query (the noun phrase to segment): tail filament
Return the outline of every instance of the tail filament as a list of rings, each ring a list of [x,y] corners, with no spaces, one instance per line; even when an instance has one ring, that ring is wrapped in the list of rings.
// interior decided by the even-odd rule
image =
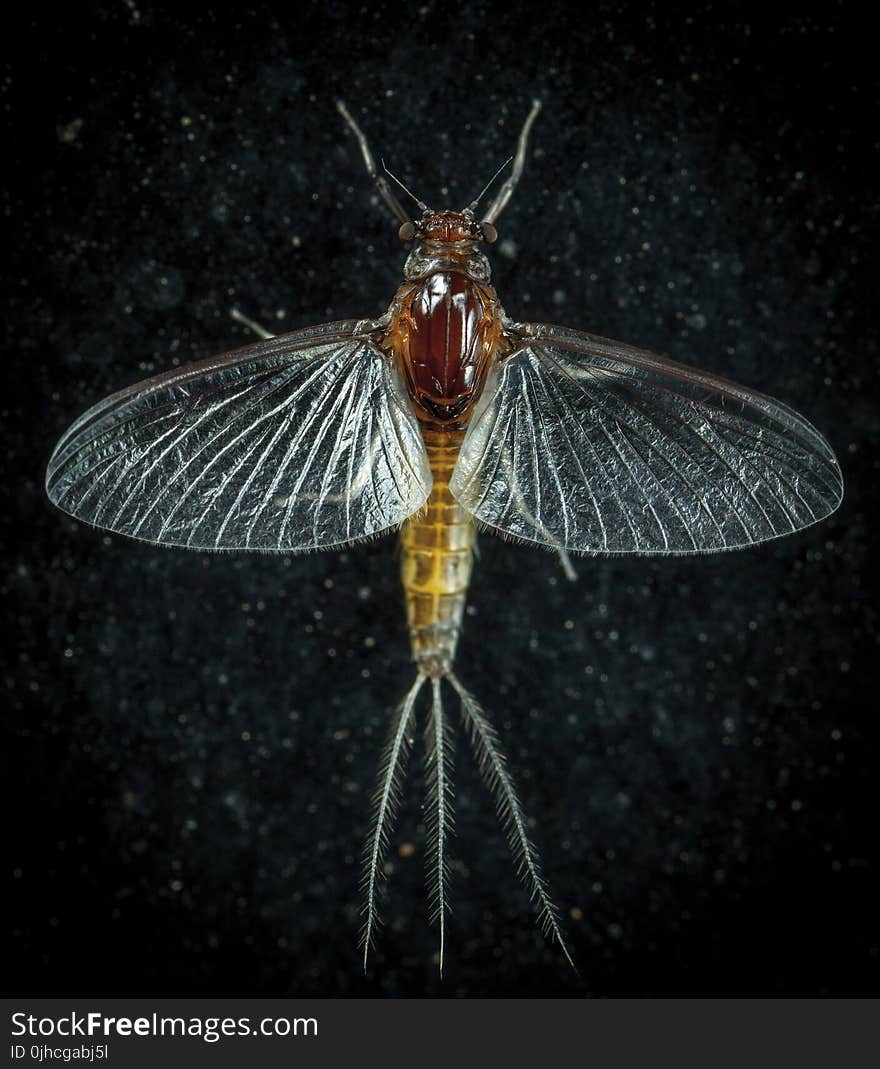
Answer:
[[[442,679],[446,678],[460,699],[462,716],[481,774],[495,798],[497,813],[518,870],[533,902],[544,934],[558,943],[568,963],[577,971],[563,936],[558,913],[541,870],[538,852],[527,833],[525,816],[495,730],[476,700],[450,671],[431,679],[431,712],[426,728],[427,825],[429,837],[427,864],[431,920],[439,922],[439,961],[441,977],[443,972],[448,901],[448,839],[453,829],[451,727],[444,714],[441,692]],[[409,729],[417,698],[429,676],[421,671],[397,711],[383,755],[373,806],[373,826],[366,846],[363,882],[365,897],[362,943],[365,967],[378,924],[378,892],[383,863],[399,801],[412,736]]]
[[[572,968],[577,971],[562,934],[557,908],[550,897],[546,881],[541,871],[538,853],[526,831],[526,818],[507,767],[506,757],[501,750],[497,733],[472,695],[465,689],[454,675],[450,674],[448,679],[461,700],[461,710],[481,772],[487,785],[495,797],[498,817],[505,834],[519,874],[528,889],[530,897],[537,909],[539,922],[545,935],[555,938]]]
[[[446,849],[447,838],[453,827],[452,804],[452,750],[449,726],[444,716],[439,678],[433,678],[431,713],[426,732],[427,753],[426,762],[428,796],[427,823],[430,844],[427,857],[427,866],[431,922],[438,921],[440,934],[439,967],[442,978],[445,947],[445,922],[447,907],[446,891],[448,872]]]
[[[362,932],[363,962],[366,969],[369,951],[378,925],[378,885],[394,819],[399,806],[400,796],[411,739],[408,729],[416,699],[427,677],[419,672],[415,682],[398,709],[382,758],[378,783],[373,802],[373,827],[365,850],[364,869],[365,919]]]

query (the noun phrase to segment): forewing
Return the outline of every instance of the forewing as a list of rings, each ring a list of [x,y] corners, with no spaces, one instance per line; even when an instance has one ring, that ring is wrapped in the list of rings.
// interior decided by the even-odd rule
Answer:
[[[71,515],[105,529],[152,542],[201,549],[307,550],[336,546],[386,531],[422,507],[430,492],[431,474],[417,422],[395,370],[351,321],[288,334],[158,376],[117,393],[89,410],[64,435],[50,458],[46,489],[52,501]]]
[[[687,553],[728,549],[753,544],[801,529],[829,515],[840,503],[843,491],[841,472],[829,444],[802,416],[772,399],[712,375],[612,341],[561,329],[534,326],[522,328],[525,336],[535,335],[503,362],[488,385],[466,435],[449,488],[460,503],[486,525],[519,538],[574,552],[615,553]]]

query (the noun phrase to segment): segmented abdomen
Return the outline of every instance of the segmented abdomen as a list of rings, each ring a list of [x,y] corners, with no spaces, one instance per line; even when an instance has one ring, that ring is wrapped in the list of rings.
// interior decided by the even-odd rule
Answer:
[[[423,436],[433,476],[433,487],[425,509],[405,522],[401,532],[402,558],[401,569],[413,658],[422,672],[431,676],[442,676],[452,667],[471,574],[475,531],[473,519],[452,497],[448,484],[457,458],[464,432],[460,430],[447,430],[423,425]]]

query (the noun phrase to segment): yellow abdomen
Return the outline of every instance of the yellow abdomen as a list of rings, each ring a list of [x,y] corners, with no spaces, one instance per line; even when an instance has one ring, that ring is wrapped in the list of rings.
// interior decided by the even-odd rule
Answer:
[[[471,574],[475,531],[473,519],[454,499],[449,490],[449,480],[456,462],[464,432],[460,430],[448,430],[422,425],[423,436],[433,476],[433,487],[425,509],[405,522],[401,532],[402,559],[401,570],[413,658],[422,672],[433,677],[445,675],[452,666]]]

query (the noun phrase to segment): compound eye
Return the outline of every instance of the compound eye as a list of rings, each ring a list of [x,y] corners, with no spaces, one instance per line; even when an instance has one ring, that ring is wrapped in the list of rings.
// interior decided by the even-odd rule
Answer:
[[[398,237],[403,242],[411,241],[415,235],[415,226],[412,221],[408,221],[401,224],[398,231]]]
[[[492,244],[498,239],[498,232],[494,225],[488,222],[482,222],[481,227],[482,234],[484,241],[488,244]]]

